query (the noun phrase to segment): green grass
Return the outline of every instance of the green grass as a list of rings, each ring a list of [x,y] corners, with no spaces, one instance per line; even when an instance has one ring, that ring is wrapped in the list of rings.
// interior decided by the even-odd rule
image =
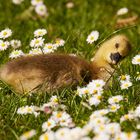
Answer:
[[[30,49],[29,44],[30,41],[33,37],[33,33],[35,29],[39,28],[43,28],[47,29],[48,33],[46,37],[46,41],[50,42],[54,40],[59,37],[64,39],[66,41],[65,46],[60,48],[58,51],[65,53],[75,53],[78,55],[83,57],[89,61],[97,48],[97,44],[101,42],[102,40],[115,33],[116,29],[115,27],[116,17],[115,15],[117,10],[123,7],[127,7],[130,11],[126,16],[136,15],[140,15],[140,0],[124,0],[120,1],[116,0],[74,0],[75,7],[72,9],[67,9],[65,6],[67,0],[44,0],[46,5],[48,9],[49,15],[47,19],[31,19],[21,20],[16,18],[25,10],[30,6],[30,2],[26,1],[20,5],[16,6],[12,4],[11,0],[1,0],[0,5],[0,31],[7,27],[13,30],[13,35],[8,39],[20,39],[22,42],[22,49],[25,53]],[[89,110],[81,104],[81,98],[74,96],[75,92],[69,89],[64,90],[63,92],[57,93],[52,93],[59,95],[60,102],[67,106],[67,111],[72,117],[77,126],[83,126],[89,118],[90,114],[95,110],[106,107],[108,97],[120,94],[126,98],[122,103],[122,108],[116,113],[110,116],[111,119],[118,122],[121,115],[126,114],[128,110],[135,109],[138,104],[140,104],[140,96],[139,81],[135,80],[137,70],[140,71],[140,66],[136,66],[132,65],[131,61],[134,56],[140,51],[140,23],[138,18],[138,23],[136,26],[120,30],[118,33],[122,33],[126,34],[129,38],[131,42],[133,48],[131,54],[127,58],[123,60],[117,73],[114,77],[113,83],[111,87],[107,90],[105,90],[103,102],[96,108],[92,106],[92,110]],[[19,95],[11,91],[8,86],[1,83],[0,98],[0,140],[12,140],[17,139],[24,132],[31,129],[37,129],[37,135],[34,139],[38,139],[38,136],[42,134],[41,129],[41,124],[48,119],[43,113],[38,117],[36,118],[32,115],[18,115],[16,112],[19,107],[33,104],[39,106],[48,101],[50,96],[46,93],[42,94],[35,94],[31,96],[23,95]],[[133,84],[134,85],[127,90],[121,90],[118,81],[115,79],[122,74],[130,74]],[[87,36],[92,30],[98,30],[100,33],[100,38],[95,44],[91,45],[87,44],[86,40]],[[126,122],[122,124],[122,131],[136,131],[140,133],[136,128],[136,122]],[[0,53],[0,63],[3,64],[9,60],[8,56],[11,49]]]

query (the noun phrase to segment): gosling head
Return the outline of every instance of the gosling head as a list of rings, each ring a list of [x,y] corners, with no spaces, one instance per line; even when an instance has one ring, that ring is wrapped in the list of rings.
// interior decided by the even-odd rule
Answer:
[[[131,49],[131,46],[129,42],[127,37],[124,35],[117,35],[115,36],[103,43],[98,51],[98,52],[104,61],[105,61],[109,64],[111,65],[115,65],[129,53]]]

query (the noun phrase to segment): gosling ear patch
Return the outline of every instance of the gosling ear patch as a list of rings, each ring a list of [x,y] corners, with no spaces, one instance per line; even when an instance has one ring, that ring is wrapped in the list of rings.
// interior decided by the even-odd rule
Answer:
[[[115,46],[117,48],[119,48],[119,43],[116,43]]]

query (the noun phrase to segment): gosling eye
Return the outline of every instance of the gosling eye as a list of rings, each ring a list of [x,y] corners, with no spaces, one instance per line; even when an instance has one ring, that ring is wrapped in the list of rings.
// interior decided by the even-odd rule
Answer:
[[[119,48],[119,43],[116,43],[115,46],[117,48]]]

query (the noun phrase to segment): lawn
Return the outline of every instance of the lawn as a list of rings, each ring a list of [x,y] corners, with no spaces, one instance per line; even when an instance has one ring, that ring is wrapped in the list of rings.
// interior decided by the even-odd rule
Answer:
[[[62,38],[65,42],[64,46],[59,47],[55,52],[75,54],[86,59],[86,60],[90,61],[101,43],[110,37],[116,34],[125,34],[129,39],[133,48],[130,53],[118,66],[115,74],[112,78],[112,83],[109,88],[104,90],[100,104],[96,106],[94,105],[89,105],[85,97],[78,97],[76,90],[68,89],[64,89],[63,91],[50,94],[46,93],[36,93],[29,95],[21,95],[16,93],[6,84],[1,81],[0,86],[0,140],[18,140],[24,132],[34,129],[37,133],[31,139],[37,140],[44,133],[42,130],[42,124],[48,120],[53,113],[51,113],[48,107],[46,112],[38,110],[39,115],[35,116],[35,113],[27,114],[18,114],[17,112],[18,108],[28,105],[29,106],[43,106],[43,104],[50,102],[50,98],[57,96],[55,101],[56,105],[50,109],[53,112],[61,111],[62,114],[65,111],[73,123],[71,123],[71,131],[75,129],[72,133],[77,132],[80,136],[80,132],[84,133],[84,127],[89,124],[90,115],[96,111],[102,109],[108,109],[109,104],[108,99],[120,94],[123,99],[117,104],[120,108],[113,112],[109,112],[104,116],[99,117],[110,119],[110,123],[115,123],[120,126],[124,137],[120,139],[115,138],[118,128],[114,127],[114,133],[108,134],[99,133],[100,137],[96,138],[95,127],[87,134],[85,139],[79,136],[77,140],[89,140],[94,137],[96,140],[132,140],[140,138],[140,109],[136,108],[140,105],[140,86],[138,78],[140,70],[140,65],[136,65],[132,64],[132,59],[139,54],[140,48],[140,22],[139,17],[133,25],[128,24],[120,28],[116,28],[116,21],[120,18],[122,19],[140,15],[140,0],[124,0],[120,1],[116,0],[73,0],[74,7],[67,8],[66,4],[71,1],[65,0],[44,0],[44,3],[47,7],[47,11],[48,13],[46,17],[42,17],[38,15],[33,10],[31,14],[27,13],[31,7],[31,1],[25,0],[20,4],[18,5],[12,3],[12,0],[0,0],[0,31],[8,28],[12,30],[12,36],[4,40],[9,41],[13,39],[17,39],[21,41],[21,45],[20,49],[25,53],[28,53],[31,49],[30,42],[34,37],[34,31],[41,28],[46,29],[47,33],[44,37],[46,43],[53,43],[58,38]],[[119,77],[122,75],[129,75],[132,86],[126,89],[121,89]],[[14,49],[10,47],[4,51],[0,51],[0,64],[3,64],[10,60],[9,55]],[[98,40],[89,45],[86,40],[88,35],[95,30],[99,32],[99,36]],[[128,13],[118,16],[116,14],[119,9],[124,7],[128,8]],[[120,118],[128,113],[132,115],[132,117],[126,117],[124,121],[120,122]],[[57,125],[51,130],[56,132],[64,126]],[[65,137],[58,140],[70,140],[68,129]],[[50,135],[55,135],[49,133],[46,140],[53,140]],[[137,110],[138,115],[134,117],[134,113]],[[81,127],[76,129],[73,127]],[[136,134],[138,138],[134,138]],[[65,109],[62,105],[65,105]]]

